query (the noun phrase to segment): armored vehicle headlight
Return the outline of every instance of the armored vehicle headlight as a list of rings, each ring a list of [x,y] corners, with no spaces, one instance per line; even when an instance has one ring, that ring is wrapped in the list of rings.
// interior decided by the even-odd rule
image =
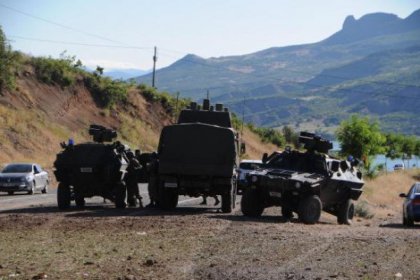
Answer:
[[[258,181],[258,177],[254,175],[254,176],[251,177],[251,181],[254,183],[256,183]]]
[[[296,182],[295,184],[295,188],[298,189],[302,188],[301,187],[301,183],[300,182]]]

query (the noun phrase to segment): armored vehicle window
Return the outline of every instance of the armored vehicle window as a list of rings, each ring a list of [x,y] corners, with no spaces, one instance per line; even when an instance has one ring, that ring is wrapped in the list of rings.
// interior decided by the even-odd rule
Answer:
[[[249,163],[240,163],[240,168],[243,169],[250,170],[254,170],[260,167],[262,165],[258,163],[251,163],[247,162]]]
[[[204,123],[212,125],[215,125],[228,128],[232,127],[229,112],[206,111],[200,110],[182,110],[178,120],[178,124],[185,123]]]
[[[308,172],[325,173],[326,171],[326,167],[325,162],[321,156],[316,154],[295,152],[286,152],[281,154],[271,161],[269,164],[270,167],[278,168],[296,171],[304,172]]]

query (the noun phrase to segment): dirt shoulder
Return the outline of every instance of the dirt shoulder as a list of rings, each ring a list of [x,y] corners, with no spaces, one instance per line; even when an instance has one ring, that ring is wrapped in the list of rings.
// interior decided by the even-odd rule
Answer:
[[[54,206],[7,211],[0,214],[0,279],[28,279],[45,274],[50,279],[326,279],[330,278],[349,279],[393,279],[396,273],[401,273],[405,279],[419,279],[415,268],[420,266],[420,226],[411,229],[401,228],[399,218],[392,216],[383,219],[375,218],[371,220],[357,219],[352,226],[338,226],[334,217],[324,213],[319,224],[311,226],[301,224],[296,221],[283,222],[278,208],[269,208],[261,219],[251,220],[243,217],[239,210],[233,214],[218,214],[214,208],[184,207],[172,213],[149,210],[116,210],[111,207],[90,207],[82,211],[58,212]]]

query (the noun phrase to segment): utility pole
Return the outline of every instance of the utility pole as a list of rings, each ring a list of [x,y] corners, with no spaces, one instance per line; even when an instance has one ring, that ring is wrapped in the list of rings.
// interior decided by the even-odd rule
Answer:
[[[244,97],[242,107],[242,117],[241,132],[241,136],[243,135],[244,121],[244,115],[245,99],[245,95]]]
[[[156,68],[157,54],[157,48],[155,45],[154,50],[153,63],[153,67],[152,82],[152,87],[155,88],[156,88],[155,85],[155,72]]]
[[[178,92],[177,91],[176,99],[175,114],[175,122],[177,121],[178,111],[178,105],[179,97],[180,93]]]

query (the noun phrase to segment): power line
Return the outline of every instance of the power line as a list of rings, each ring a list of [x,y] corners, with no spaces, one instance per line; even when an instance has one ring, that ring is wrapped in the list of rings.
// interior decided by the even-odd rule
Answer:
[[[145,47],[131,46],[111,45],[96,44],[88,43],[73,42],[65,41],[61,41],[45,39],[36,38],[20,36],[16,35],[8,35],[8,37],[25,40],[41,42],[48,43],[63,44],[70,45],[74,45],[92,47],[99,47],[110,48],[131,49],[144,50],[149,49],[153,49],[150,47]]]
[[[145,47],[128,46],[126,44],[92,33],[81,30],[59,23],[34,15],[0,3],[0,7],[6,8],[20,14],[54,25],[73,31],[118,44],[124,44],[126,46],[108,45],[93,44],[73,42],[57,41],[46,39],[31,38],[20,36],[10,36],[12,37],[26,40],[30,40],[44,42],[66,44],[95,47],[121,48],[130,49],[149,49]],[[184,58],[185,61],[216,69],[222,69],[230,71],[240,75],[245,75],[250,76],[255,74],[236,71],[228,68],[201,62]],[[382,85],[388,85],[420,88],[419,86],[406,84],[385,82],[370,81],[370,83],[376,83]],[[317,75],[317,77],[325,77],[337,79],[348,82],[349,78],[336,76],[327,74],[321,74],[323,73]],[[288,72],[310,75],[314,75],[314,73],[307,72],[299,70],[287,69],[283,69],[283,71]],[[235,86],[235,87],[248,84],[255,84],[255,82],[246,83],[231,85],[208,88],[209,89],[215,89]],[[286,81],[275,78],[273,81],[291,83],[299,83],[295,81]],[[317,85],[306,82],[300,84],[324,87],[324,85]],[[167,49],[162,49],[170,52],[181,53],[183,52]],[[187,91],[191,91],[195,89],[190,89]],[[344,91],[348,89],[340,89]],[[174,57],[169,55],[165,56]],[[202,89],[201,87],[196,89]],[[394,97],[400,97],[399,95]]]
[[[76,32],[93,37],[110,42],[125,45],[124,43],[99,35],[82,30],[71,27],[63,24],[46,19],[32,14],[28,13],[0,3],[0,7],[2,7],[26,16],[32,18],[51,24],[56,26]]]

